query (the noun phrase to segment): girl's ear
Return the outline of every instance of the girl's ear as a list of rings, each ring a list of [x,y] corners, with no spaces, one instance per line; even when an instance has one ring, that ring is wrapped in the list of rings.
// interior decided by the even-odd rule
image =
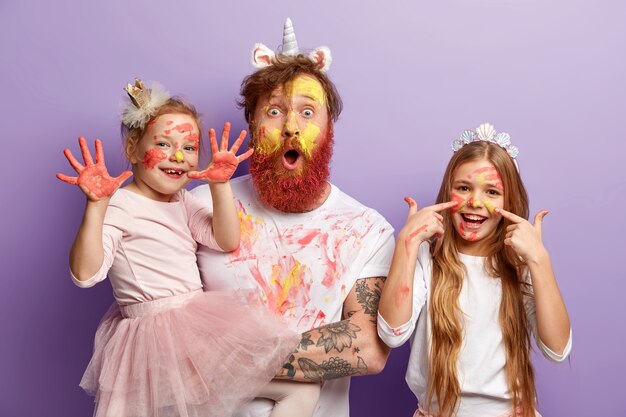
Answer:
[[[125,153],[127,158],[130,162],[133,165],[139,162],[138,158],[136,154],[136,144],[131,141],[127,139],[125,143]]]
[[[315,63],[317,68],[318,69],[323,72],[326,72],[329,68],[332,61],[331,53],[329,47],[321,46],[312,51],[309,55],[309,59]]]
[[[252,54],[252,65],[256,68],[260,69],[269,66],[274,58],[275,54],[272,50],[263,44],[257,43],[254,47]]]

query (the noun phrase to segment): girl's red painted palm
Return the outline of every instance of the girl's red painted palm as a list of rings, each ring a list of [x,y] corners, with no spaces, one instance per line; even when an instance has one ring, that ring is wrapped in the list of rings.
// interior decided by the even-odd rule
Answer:
[[[85,140],[83,137],[79,137],[79,144],[85,165],[84,166],[78,162],[69,149],[65,148],[64,153],[70,164],[76,171],[80,175],[73,177],[58,173],[56,178],[73,185],[78,185],[91,201],[95,201],[111,197],[124,181],[133,175],[131,171],[126,171],[116,178],[111,177],[106,169],[101,141],[96,139],[95,143],[96,153],[96,162],[94,162]]]
[[[245,130],[241,131],[239,136],[229,151],[228,148],[228,139],[230,132],[230,123],[226,121],[222,135],[220,149],[218,149],[215,131],[211,128],[209,133],[212,156],[212,160],[207,169],[200,171],[190,171],[188,174],[189,178],[206,180],[210,182],[226,182],[231,178],[240,163],[252,155],[253,150],[251,149],[239,156],[235,155],[241,145],[247,134]]]

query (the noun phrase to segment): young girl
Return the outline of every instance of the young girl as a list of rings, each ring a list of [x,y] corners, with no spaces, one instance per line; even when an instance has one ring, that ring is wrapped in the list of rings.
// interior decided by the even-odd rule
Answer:
[[[96,140],[96,158],[94,163],[84,138],[78,138],[85,165],[80,164],[67,148],[64,153],[79,176],[56,175],[63,181],[79,186],[87,198],[85,213],[70,255],[71,277],[78,287],[89,288],[109,276],[117,302],[104,317],[96,333],[93,356],[80,385],[96,398],[95,416],[119,417],[134,416],[229,416],[241,402],[267,392],[268,397],[276,399],[285,392],[276,389],[277,384],[267,384],[300,340],[300,335],[290,331],[264,307],[253,302],[246,293],[203,292],[195,255],[197,242],[221,251],[230,251],[239,247],[240,227],[228,182],[239,163],[251,155],[251,150],[237,157],[236,153],[245,137],[244,130],[228,151],[229,122],[225,124],[219,150],[214,131],[209,131],[213,161],[206,170],[197,171],[200,136],[198,116],[193,107],[169,95],[157,85],[147,90],[138,79],[135,85],[126,87],[131,100],[122,113],[125,153],[134,168],[113,179],[107,172],[101,142]],[[210,212],[184,189],[191,177],[208,181],[212,191],[214,212]],[[289,396],[285,406],[315,405],[319,388],[309,383],[296,387],[309,393],[308,397]],[[282,403],[277,403],[273,416],[299,415],[284,409]],[[133,182],[118,190],[121,184],[132,175]]]
[[[391,269],[381,297],[378,325],[379,335],[391,347],[398,347],[411,337],[411,352],[406,379],[420,405],[414,416],[460,417],[534,416],[536,397],[534,377],[530,357],[530,333],[534,334],[538,347],[548,359],[559,362],[566,358],[571,348],[570,322],[553,273],[549,255],[542,243],[542,220],[547,212],[543,210],[535,216],[534,224],[528,223],[528,198],[514,159],[518,152],[505,132],[497,134],[491,125],[483,124],[475,131],[467,131],[452,145],[455,152],[448,165],[435,205],[418,210],[416,203],[407,197],[410,206],[408,220],[399,233]]]

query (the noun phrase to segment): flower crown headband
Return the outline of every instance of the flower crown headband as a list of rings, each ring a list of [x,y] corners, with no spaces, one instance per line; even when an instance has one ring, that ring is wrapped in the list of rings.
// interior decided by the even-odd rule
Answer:
[[[135,128],[143,129],[147,123],[163,104],[164,105],[171,97],[170,93],[162,86],[154,81],[149,88],[146,88],[140,79],[135,79],[135,85],[128,84],[124,89],[128,95],[130,101],[123,105],[120,116],[122,123],[130,129]]]
[[[284,25],[282,47],[279,55],[290,57],[297,56],[300,52],[291,20],[287,18]],[[252,65],[256,68],[260,69],[271,65],[276,59],[276,53],[264,44],[260,43],[256,43],[252,52]],[[308,57],[316,66],[320,71],[325,72],[329,69],[332,59],[330,49],[324,46],[320,46],[311,52]]]
[[[484,123],[479,126],[476,131],[468,130],[463,131],[459,139],[455,139],[452,143],[452,148],[455,153],[457,151],[467,144],[478,141],[485,141],[493,143],[505,149],[513,161],[519,173],[519,169],[516,158],[519,152],[518,148],[511,143],[511,139],[509,134],[505,132],[496,132],[494,126],[488,123]]]

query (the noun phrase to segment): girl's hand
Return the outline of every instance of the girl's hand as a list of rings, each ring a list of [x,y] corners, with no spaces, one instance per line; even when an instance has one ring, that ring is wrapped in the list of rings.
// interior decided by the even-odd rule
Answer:
[[[239,136],[232,146],[229,152],[228,147],[228,140],[231,124],[227,121],[224,125],[221,141],[221,145],[219,151],[217,146],[216,135],[214,129],[210,129],[209,133],[212,156],[212,160],[207,169],[200,171],[189,171],[188,176],[193,179],[202,179],[208,182],[226,182],[231,178],[239,164],[253,154],[252,148],[240,156],[235,155],[246,136],[246,131],[242,130]]]
[[[444,231],[443,222],[443,217],[438,213],[451,208],[458,204],[456,201],[447,202],[429,206],[419,210],[416,202],[411,197],[406,197],[405,200],[409,205],[409,214],[405,225],[399,233],[399,238],[404,240],[407,254],[412,247],[417,249],[421,243],[435,236],[442,236]]]
[[[543,217],[549,212],[546,210],[542,210],[535,216],[533,224],[521,217],[500,208],[494,210],[513,224],[507,226],[504,244],[511,247],[525,262],[539,262],[547,253],[542,241],[542,223]]]
[[[96,155],[96,160],[95,165],[85,140],[83,137],[79,137],[79,144],[84,161],[85,167],[78,162],[69,149],[65,148],[64,153],[69,162],[79,175],[76,177],[72,177],[57,173],[56,178],[73,185],[78,185],[85,194],[89,201],[97,201],[110,198],[125,180],[132,176],[132,171],[125,171],[119,176],[115,178],[110,177],[105,165],[102,145],[100,140],[96,139],[95,143]]]

